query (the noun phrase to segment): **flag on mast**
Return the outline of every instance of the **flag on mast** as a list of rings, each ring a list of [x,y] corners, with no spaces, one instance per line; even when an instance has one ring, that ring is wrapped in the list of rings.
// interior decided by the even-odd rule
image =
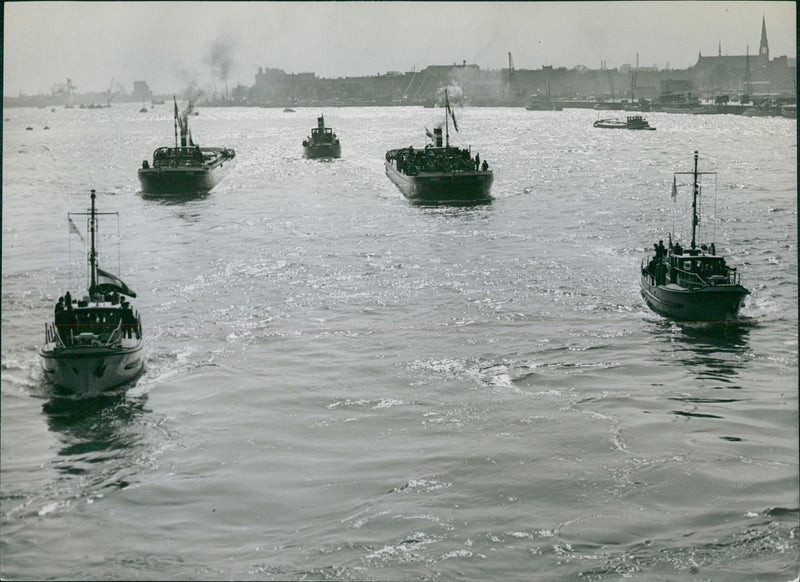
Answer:
[[[457,125],[456,119],[453,111],[449,104],[449,99],[448,94],[446,89],[445,88],[446,106],[446,110],[447,112],[450,116],[453,122],[454,127],[457,132],[459,131]]]
[[[71,218],[72,217],[68,217],[68,231],[71,233],[77,234],[81,240],[81,241],[85,243],[85,241],[80,231],[74,223]]]
[[[97,267],[97,289],[101,292],[117,292],[135,298],[136,294],[120,279],[112,274]]]

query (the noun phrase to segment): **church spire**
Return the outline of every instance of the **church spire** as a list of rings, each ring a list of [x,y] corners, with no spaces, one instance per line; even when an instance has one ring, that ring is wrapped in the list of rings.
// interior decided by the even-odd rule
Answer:
[[[759,56],[763,58],[768,61],[769,59],[769,49],[768,45],[766,28],[765,23],[765,18],[762,13],[762,27],[760,45],[759,52]]]

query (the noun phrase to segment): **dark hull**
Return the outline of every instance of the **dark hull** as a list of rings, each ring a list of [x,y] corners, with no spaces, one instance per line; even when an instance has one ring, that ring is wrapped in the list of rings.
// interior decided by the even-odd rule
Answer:
[[[186,168],[150,168],[137,170],[143,194],[180,194],[211,191],[222,179],[222,169]]]
[[[596,122],[592,125],[597,128],[612,129],[618,129],[641,130],[655,130],[656,128],[648,126],[634,125],[636,126],[630,126],[623,122],[618,123],[608,122]]]
[[[307,146],[303,146],[304,154],[305,158],[309,159],[332,158],[341,158],[341,148],[340,144],[322,144],[324,145]]]
[[[226,175],[230,165],[234,163],[232,150],[215,147],[199,148],[206,158],[203,163],[173,166],[163,165],[144,168],[138,169],[138,176],[143,194],[164,195],[198,193],[206,193],[211,191]]]
[[[85,395],[95,395],[133,379],[142,372],[144,364],[142,353],[142,344],[140,340],[135,346],[120,348],[87,347],[54,349],[46,347],[40,350],[41,364],[46,377],[51,383],[75,393]]]
[[[424,172],[414,176],[409,176],[397,171],[391,163],[385,162],[385,170],[387,175],[408,200],[431,203],[456,201],[473,202],[487,201],[491,200],[490,192],[493,181],[493,172]]]
[[[648,306],[655,312],[665,317],[675,320],[711,323],[735,321],[746,296],[749,292],[740,285],[722,285],[702,287],[694,290],[685,288],[674,284],[666,285],[652,285],[648,276],[642,276],[641,281],[641,294]]]

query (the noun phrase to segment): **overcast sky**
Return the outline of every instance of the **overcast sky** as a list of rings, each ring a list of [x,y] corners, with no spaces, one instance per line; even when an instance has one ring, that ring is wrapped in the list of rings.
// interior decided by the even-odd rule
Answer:
[[[311,72],[326,78],[418,70],[430,64],[472,63],[489,70],[506,67],[510,51],[516,68],[536,69],[544,65],[598,68],[602,59],[611,68],[627,63],[635,65],[637,52],[641,66],[685,68],[695,64],[698,53],[716,56],[720,42],[725,55],[757,54],[763,14],[766,20],[771,57],[796,54],[796,2],[698,2],[262,2],[5,2],[4,7],[4,94],[49,92],[52,86],[70,77],[80,92],[105,91],[113,83],[131,93],[133,80],[146,80],[155,93],[168,93],[185,88],[193,80],[202,87],[252,85],[257,66],[280,68],[290,73]]]

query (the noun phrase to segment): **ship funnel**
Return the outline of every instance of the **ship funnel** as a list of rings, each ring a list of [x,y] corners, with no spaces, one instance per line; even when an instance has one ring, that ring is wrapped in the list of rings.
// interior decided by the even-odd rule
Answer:
[[[442,134],[442,128],[440,127],[436,127],[438,128],[434,128],[434,143],[435,147],[441,148],[443,143]]]

